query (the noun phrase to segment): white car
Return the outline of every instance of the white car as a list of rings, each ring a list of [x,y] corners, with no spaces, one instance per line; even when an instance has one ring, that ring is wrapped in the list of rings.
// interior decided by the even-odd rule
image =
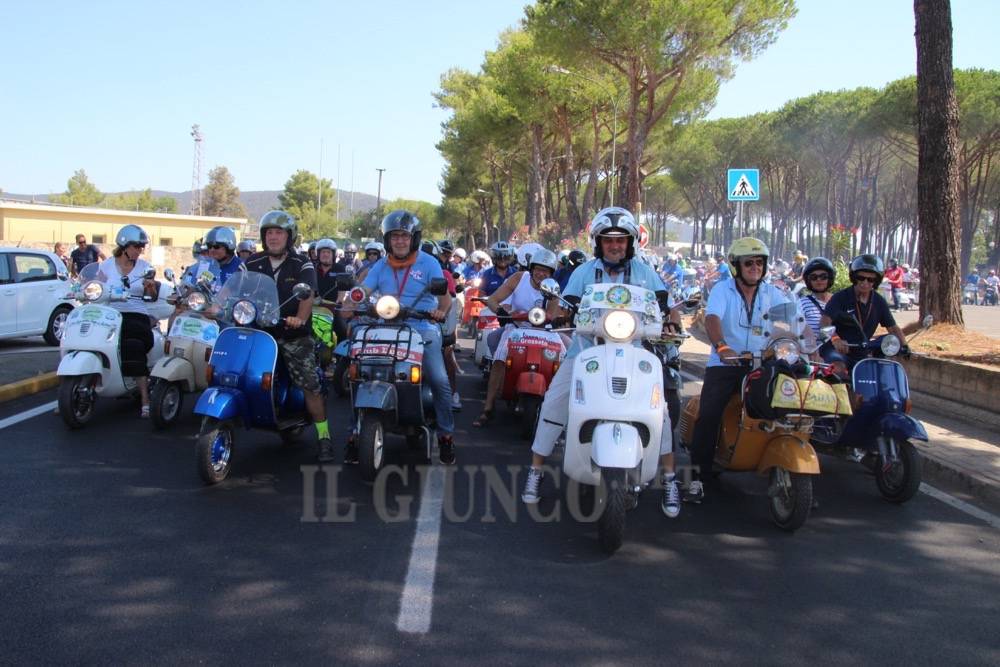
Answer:
[[[68,314],[74,307],[74,302],[65,299],[70,287],[68,270],[58,256],[51,252],[36,249],[12,247],[0,247],[0,339],[41,335],[50,346],[58,345]]]

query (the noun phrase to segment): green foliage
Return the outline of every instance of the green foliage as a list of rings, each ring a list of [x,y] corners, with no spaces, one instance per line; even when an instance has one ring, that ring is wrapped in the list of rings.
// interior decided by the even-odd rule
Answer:
[[[165,196],[161,197],[154,197],[151,188],[147,189],[137,193],[133,192],[107,195],[101,203],[102,207],[113,209],[153,212],[177,213],[177,203],[174,198]]]
[[[79,168],[67,182],[67,190],[61,195],[56,195],[51,198],[52,202],[81,206],[95,206],[103,200],[104,196],[93,183],[89,181],[85,170]]]
[[[225,166],[219,166],[209,171],[209,181],[203,192],[203,215],[218,217],[246,217],[247,213],[245,208],[239,200],[240,193],[239,188],[235,185],[233,176]]]
[[[336,218],[336,193],[330,179],[322,179],[322,207],[317,211],[321,184],[318,176],[306,170],[298,170],[285,183],[283,192],[278,197],[282,209],[292,214],[299,222],[300,233],[303,239],[313,239],[336,236],[340,231]]]

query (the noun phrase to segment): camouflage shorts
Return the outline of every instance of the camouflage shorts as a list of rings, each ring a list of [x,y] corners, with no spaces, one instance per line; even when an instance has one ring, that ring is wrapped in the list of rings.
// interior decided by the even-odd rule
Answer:
[[[292,383],[306,391],[317,393],[321,390],[317,372],[317,361],[315,351],[315,342],[312,336],[304,336],[296,338],[279,341],[279,346]]]

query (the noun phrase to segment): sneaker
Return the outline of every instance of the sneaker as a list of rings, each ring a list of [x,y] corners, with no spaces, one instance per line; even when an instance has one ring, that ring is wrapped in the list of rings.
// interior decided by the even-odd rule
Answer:
[[[334,448],[330,438],[323,438],[318,441],[318,462],[325,463],[332,462],[334,459]]]
[[[681,500],[680,485],[676,479],[663,480],[663,493],[661,501],[661,509],[666,516],[670,518],[676,518],[679,514],[681,510]]]
[[[357,465],[359,462],[357,445],[351,440],[346,445],[344,455],[344,465]]]
[[[462,407],[460,396],[457,392],[453,392],[452,395],[452,407],[451,405],[453,411],[460,411]]]
[[[442,464],[447,465],[454,465],[456,460],[455,450],[455,446],[451,435],[439,436],[438,440],[439,452],[439,459]]]
[[[700,504],[704,498],[704,492],[703,483],[699,480],[694,480],[689,484],[684,497],[684,502]]]
[[[150,406],[148,405],[141,406],[140,418],[145,419],[150,419]]]
[[[535,504],[539,502],[540,496],[539,492],[541,482],[543,478],[543,474],[542,470],[530,467],[523,492],[521,497],[523,502],[527,504]]]

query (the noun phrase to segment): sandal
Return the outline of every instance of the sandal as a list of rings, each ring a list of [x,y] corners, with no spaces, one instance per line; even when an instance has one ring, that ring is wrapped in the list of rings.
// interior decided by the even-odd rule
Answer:
[[[493,418],[493,410],[484,410],[472,423],[473,426],[479,428],[485,427]]]

